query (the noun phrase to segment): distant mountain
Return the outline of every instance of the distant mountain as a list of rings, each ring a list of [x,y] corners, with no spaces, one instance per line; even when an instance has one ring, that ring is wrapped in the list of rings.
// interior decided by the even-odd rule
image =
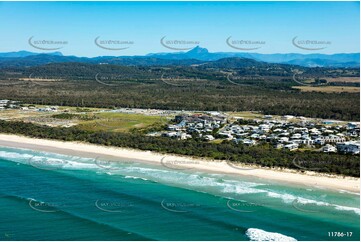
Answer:
[[[236,52],[219,52],[211,53],[206,49],[198,46],[193,49],[187,52],[165,53],[157,54],[157,53],[147,55],[158,58],[171,59],[186,59],[191,58],[205,61],[209,61],[218,60],[223,58],[238,57],[252,59],[259,61],[267,62],[272,63],[277,63],[292,64],[299,65],[307,67],[313,67],[317,66],[322,67],[360,67],[360,53],[344,53],[328,55],[326,54],[300,54],[296,53],[280,54],[262,54],[258,53]]]
[[[198,46],[186,52],[162,53],[154,53],[143,56],[102,56],[90,58],[71,56],[63,56],[61,52],[45,53],[40,54],[26,51],[0,53],[0,67],[36,66],[51,63],[77,62],[97,64],[109,64],[131,66],[131,65],[148,66],[154,66],[177,65],[182,66],[207,64],[208,62],[220,60],[228,58],[243,58],[243,60],[238,59],[237,63],[227,60],[229,65],[235,65],[251,64],[250,60],[261,62],[283,64],[297,65],[307,67],[343,67],[347,68],[360,66],[360,53],[352,53],[348,54],[344,53],[328,55],[324,54],[299,54],[295,53],[281,54],[266,54],[239,52],[219,52],[211,53],[206,49]],[[215,64],[209,64],[210,66]],[[221,65],[225,64],[218,63]]]
[[[195,59],[205,61],[211,61],[229,57],[237,57],[235,56],[234,56],[222,53],[210,53],[206,48],[202,48],[198,46],[186,52],[164,53],[153,53],[146,55],[148,56],[157,58],[170,59],[175,59],[179,60],[184,59]]]
[[[88,62],[88,58],[81,58],[73,56],[52,55],[48,54],[39,54],[37,55],[31,55],[24,57],[0,57],[0,67],[26,67],[42,65],[52,63],[74,62]]]
[[[107,64],[129,66],[165,66],[169,65],[188,66],[194,64],[198,64],[203,63],[202,61],[193,59],[175,60],[162,59],[158,58],[150,57],[118,57],[108,56],[89,58],[83,57],[54,55],[44,54],[39,55],[31,55],[24,57],[0,57],[0,67],[29,67],[36,66],[53,63],[65,63],[69,62],[78,63],[103,64]]]
[[[20,51],[16,52],[8,52],[0,53],[0,57],[11,58],[24,57],[37,55],[41,54],[45,54],[43,53],[38,53],[26,51]],[[47,55],[51,55],[62,56],[62,53],[60,52],[52,52],[50,53],[46,53]]]
[[[214,56],[214,53],[209,53],[207,49],[198,46],[194,48],[187,52],[166,53],[154,54],[148,54],[147,56],[158,58],[173,60],[194,59],[208,61],[221,59],[222,57],[223,56],[219,56],[218,58]]]
[[[282,63],[287,64],[299,65],[309,67],[351,67],[349,68],[355,67],[359,67],[360,65],[360,63],[356,61],[347,61],[347,59],[343,61],[337,61],[334,59],[325,59],[313,58],[315,59],[309,58],[305,58],[307,59],[295,59],[290,61],[284,62]]]

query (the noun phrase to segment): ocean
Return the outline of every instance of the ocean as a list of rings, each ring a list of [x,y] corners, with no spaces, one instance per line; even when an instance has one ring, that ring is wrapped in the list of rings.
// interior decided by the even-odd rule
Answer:
[[[306,240],[351,240],[358,241],[360,237],[360,220],[359,195],[351,192],[326,190],[320,187],[310,187],[273,182],[257,178],[207,173],[189,169],[183,170],[162,166],[154,166],[129,160],[120,160],[116,162],[21,149],[0,147],[0,240],[13,240],[214,240],[243,241],[276,240],[283,241]]]

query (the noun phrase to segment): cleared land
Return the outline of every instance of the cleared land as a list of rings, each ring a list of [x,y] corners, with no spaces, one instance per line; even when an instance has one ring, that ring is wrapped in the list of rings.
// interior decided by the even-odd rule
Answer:
[[[341,82],[354,83],[358,83],[360,82],[360,78],[358,77],[339,77],[335,78],[322,78],[325,79],[329,82],[331,83],[334,82]]]
[[[81,129],[95,131],[104,131],[123,132],[127,132],[134,128],[139,129],[146,128],[155,125],[160,125],[166,123],[166,118],[159,116],[151,116],[140,114],[113,113],[105,112],[107,113],[98,113],[93,115],[93,120],[80,122],[79,126]]]
[[[40,112],[35,110],[22,110],[18,109],[0,110],[0,120],[13,120],[22,121],[57,127],[68,127],[78,125],[82,129],[90,131],[102,131],[123,132],[127,132],[135,128],[139,130],[155,126],[155,127],[159,127],[171,119],[171,117],[158,115],[136,114],[123,113],[109,112],[109,109],[86,108],[68,107],[59,107],[57,112]],[[36,108],[43,108],[43,105],[36,105]]]
[[[294,86],[293,88],[301,90],[303,92],[315,92],[334,93],[340,93],[344,92],[353,93],[358,93],[360,92],[360,88],[359,87],[341,86]]]

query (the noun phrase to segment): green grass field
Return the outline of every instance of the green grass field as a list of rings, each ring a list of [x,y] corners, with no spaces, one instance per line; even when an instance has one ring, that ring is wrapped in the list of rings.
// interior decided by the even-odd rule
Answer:
[[[94,131],[103,131],[124,132],[128,132],[132,129],[142,129],[156,125],[161,125],[166,123],[166,118],[159,116],[152,116],[140,114],[113,113],[105,112],[107,113],[98,113],[94,114],[94,120],[80,122],[78,127],[85,130]]]

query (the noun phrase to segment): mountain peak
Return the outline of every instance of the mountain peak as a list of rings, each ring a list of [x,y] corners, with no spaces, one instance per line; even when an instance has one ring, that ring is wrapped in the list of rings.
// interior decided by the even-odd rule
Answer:
[[[196,46],[196,47],[187,52],[187,53],[192,54],[205,54],[209,53],[208,50],[208,49],[200,47],[201,46]]]

